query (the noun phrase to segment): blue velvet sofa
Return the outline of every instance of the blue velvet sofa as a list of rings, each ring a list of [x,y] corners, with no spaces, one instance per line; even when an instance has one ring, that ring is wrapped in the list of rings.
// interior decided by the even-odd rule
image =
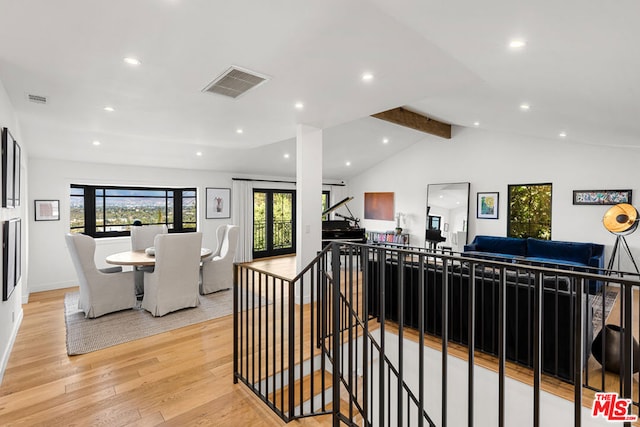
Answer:
[[[528,238],[520,238],[477,235],[472,243],[464,246],[464,256],[498,260],[510,260],[515,262],[522,261],[555,268],[562,268],[580,270],[579,267],[589,267],[597,269],[604,269],[604,245],[592,243],[569,242]],[[601,281],[589,281],[589,293],[593,294],[597,293],[602,285]],[[589,270],[589,272],[597,273],[597,270]]]

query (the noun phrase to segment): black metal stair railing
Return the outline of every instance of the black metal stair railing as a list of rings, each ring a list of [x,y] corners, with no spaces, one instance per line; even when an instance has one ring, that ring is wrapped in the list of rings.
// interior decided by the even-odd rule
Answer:
[[[331,413],[327,391],[330,387],[327,362],[318,345],[319,340],[320,318],[324,313],[318,309],[318,295],[319,283],[327,280],[325,275],[327,251],[323,251],[300,273],[293,279],[286,278],[242,264],[235,264],[234,283],[234,382],[242,381],[286,422],[305,416]]]
[[[357,426],[474,424],[474,420],[493,410],[499,427],[508,424],[510,413],[505,405],[507,368],[516,365],[521,373],[528,370],[533,389],[531,425],[541,426],[541,394],[545,377],[558,379],[573,396],[573,425],[581,426],[585,403],[590,404],[595,392],[615,392],[630,402],[630,414],[639,414],[640,390],[633,377],[634,337],[640,330],[637,296],[638,275],[621,276],[607,271],[588,271],[567,266],[534,265],[464,257],[459,254],[443,254],[421,249],[333,243],[295,278],[290,280],[243,265],[236,265],[234,296],[234,381],[244,382],[285,421],[314,415],[333,414],[333,423]],[[607,321],[618,323],[621,334],[618,354],[623,355],[618,374],[608,372],[590,357],[593,337],[593,297],[588,291],[597,283],[602,295],[600,327],[604,328],[605,297],[611,290],[619,295],[620,315]],[[496,408],[475,408],[477,356],[484,353],[496,364]],[[452,382],[451,354],[463,359],[466,365],[466,385]],[[459,404],[460,393],[466,393],[466,412]],[[617,378],[615,390],[609,390],[612,375]],[[433,361],[434,345],[440,355]],[[447,397],[456,392],[456,403]],[[434,387],[432,372],[438,372]]]
[[[242,264],[235,265],[234,292],[234,382],[242,381],[285,421],[316,415],[333,414],[335,421],[352,425],[374,425],[364,415],[369,411],[371,394],[364,391],[371,386],[371,376],[359,374],[373,353],[381,354],[386,378],[399,378],[398,373],[367,329],[366,299],[362,299],[361,277],[356,272],[361,271],[360,260],[352,249],[341,253],[340,246],[336,244],[332,253],[330,245],[318,255],[315,260],[292,280]],[[412,402],[418,400],[405,385],[404,392]],[[366,341],[367,349],[362,353],[362,345],[353,345],[358,339]]]
[[[333,369],[333,406],[334,420],[353,426],[394,425],[415,425],[411,418],[417,419],[416,425],[421,426],[425,425],[436,426],[424,408],[424,396],[417,397],[404,381],[402,363],[396,364],[388,355],[385,348],[384,333],[378,338],[374,336],[369,326],[371,321],[376,322],[368,313],[368,294],[362,273],[367,259],[365,248],[353,246],[336,246],[332,247],[332,265],[342,267],[333,271],[333,280],[326,284],[331,288],[326,292],[332,294],[330,301],[339,301],[331,312],[333,325],[339,326],[331,329],[331,347],[329,352],[334,365],[343,369]],[[400,359],[402,356],[402,348],[400,347]]]

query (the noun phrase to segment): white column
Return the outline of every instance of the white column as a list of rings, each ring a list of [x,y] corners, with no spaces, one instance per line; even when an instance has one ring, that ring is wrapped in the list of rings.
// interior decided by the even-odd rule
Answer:
[[[296,236],[296,265],[298,273],[310,263],[321,249],[321,218],[322,206],[321,202],[322,190],[322,130],[306,125],[298,125],[296,143],[296,199],[296,219],[297,223]],[[308,290],[303,293],[308,296]]]

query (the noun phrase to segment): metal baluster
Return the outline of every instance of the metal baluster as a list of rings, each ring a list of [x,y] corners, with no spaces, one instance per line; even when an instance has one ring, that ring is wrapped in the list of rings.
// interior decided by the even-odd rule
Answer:
[[[499,341],[498,345],[499,361],[499,375],[498,379],[499,393],[499,411],[498,415],[500,427],[504,427],[505,423],[505,410],[504,406],[505,392],[505,375],[506,343],[506,332],[505,334],[506,324],[506,273],[504,267],[500,267],[500,284],[498,292],[499,307],[498,314],[498,324],[499,330],[498,337]]]
[[[442,275],[443,279],[442,288],[442,357],[442,384],[441,388],[442,398],[442,426],[446,427],[447,423],[447,397],[448,365],[448,286],[449,282],[447,272],[448,266],[447,259],[442,259]]]
[[[584,325],[582,305],[583,291],[585,283],[585,279],[579,279],[579,283],[576,284],[576,289],[575,318],[574,325],[577,325],[574,329],[574,372],[574,427],[580,427],[582,419],[582,383],[583,378],[582,369],[583,337],[584,333],[583,328]]]

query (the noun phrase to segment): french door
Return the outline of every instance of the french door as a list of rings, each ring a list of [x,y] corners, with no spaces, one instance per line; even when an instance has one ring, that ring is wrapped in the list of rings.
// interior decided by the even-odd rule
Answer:
[[[254,189],[253,198],[253,257],[258,258],[295,253],[295,231],[296,227],[295,214],[295,191],[287,190]]]

